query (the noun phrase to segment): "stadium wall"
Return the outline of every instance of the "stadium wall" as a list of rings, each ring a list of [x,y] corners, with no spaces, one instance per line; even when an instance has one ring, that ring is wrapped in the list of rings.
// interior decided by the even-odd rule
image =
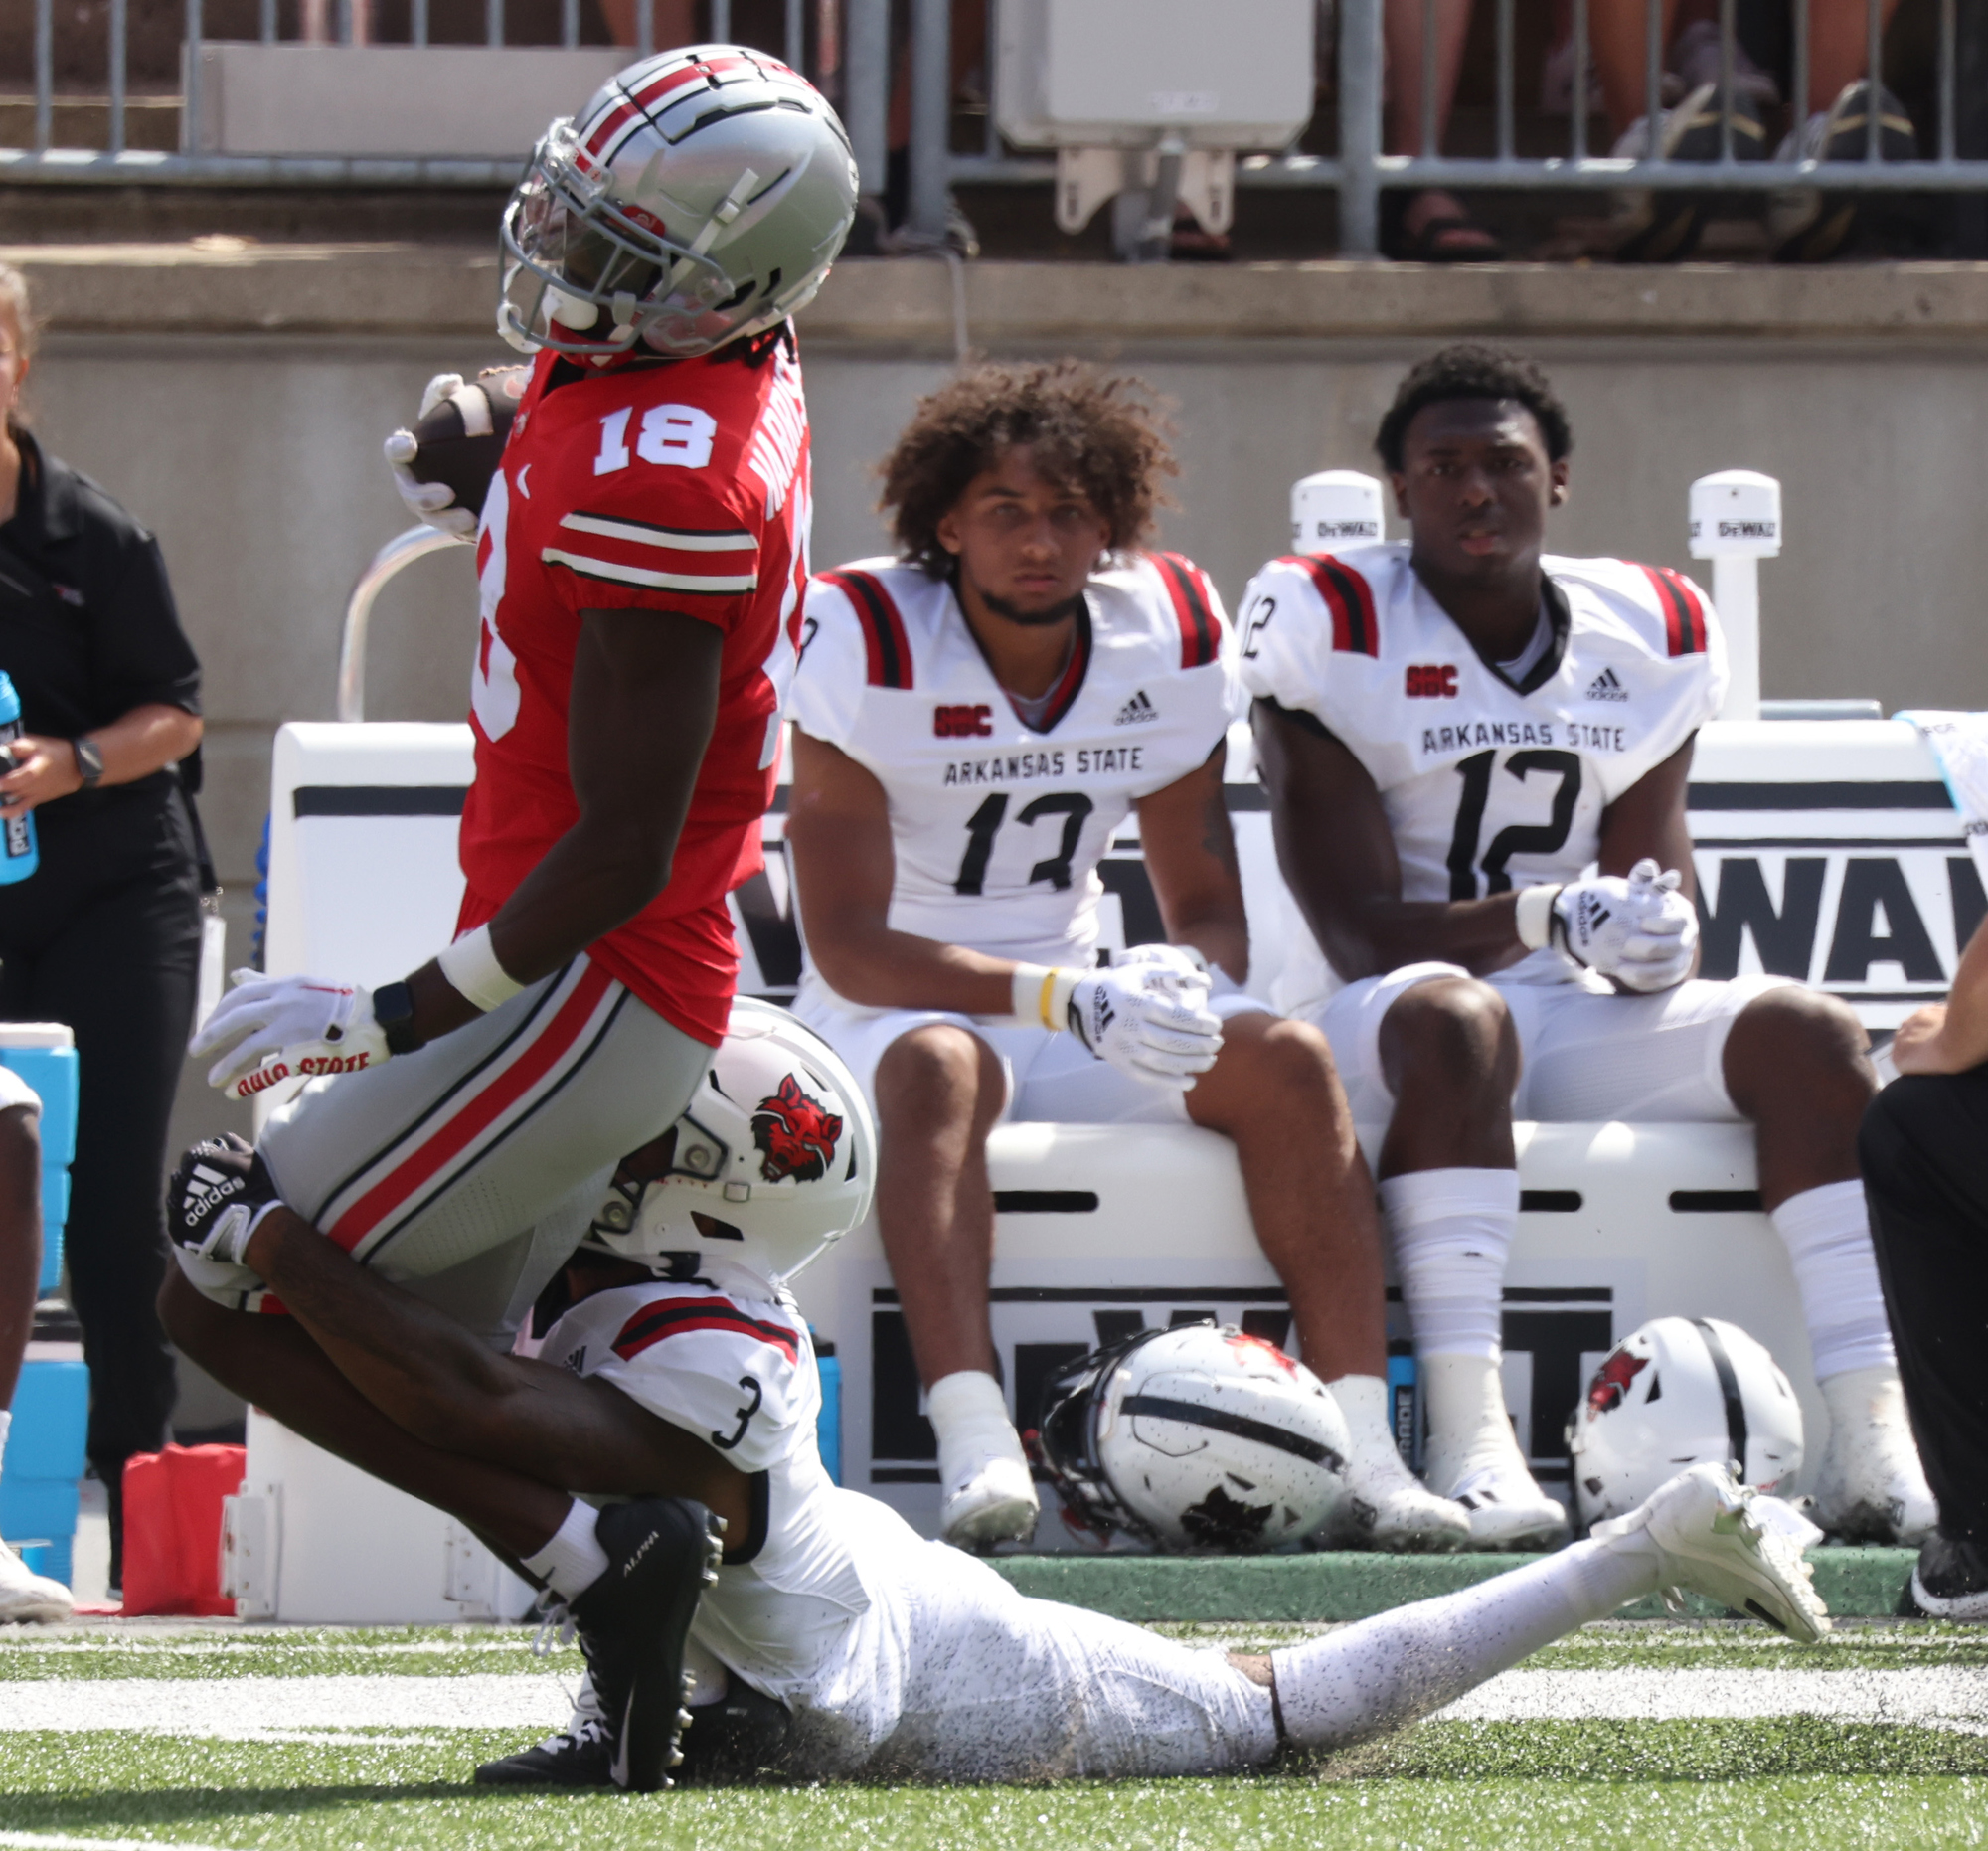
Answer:
[[[1577,439],[1574,498],[1554,532],[1560,551],[1619,552],[1686,568],[1685,495],[1692,478],[1724,465],[1761,468],[1785,482],[1788,551],[1763,569],[1763,691],[1770,696],[1875,696],[1887,705],[1988,706],[1980,589],[1988,580],[1988,528],[1973,513],[1979,434],[1988,424],[1988,265],[1922,264],[1840,268],[1470,266],[1446,270],[1331,262],[1223,268],[861,261],[842,264],[803,321],[816,439],[816,558],[828,562],[880,549],[871,471],[918,394],[945,375],[960,340],[998,357],[1079,352],[1138,370],[1177,402],[1183,474],[1166,538],[1206,564],[1233,604],[1252,565],[1285,546],[1288,482],[1317,467],[1374,467],[1370,433],[1404,364],[1445,338],[1494,337],[1527,347],[1551,368],[1571,408]],[[32,246],[0,251],[29,271],[50,330],[31,391],[44,438],[158,529],[208,677],[208,820],[228,894],[235,954],[246,953],[272,731],[283,719],[331,716],[342,601],[364,559],[407,523],[377,455],[382,434],[408,416],[429,374],[507,360],[491,332],[495,252],[463,245],[266,245],[216,237],[187,244]],[[368,717],[457,719],[475,618],[467,550],[418,564],[386,593],[375,616]],[[187,1136],[229,1115],[190,1074],[181,1115]]]

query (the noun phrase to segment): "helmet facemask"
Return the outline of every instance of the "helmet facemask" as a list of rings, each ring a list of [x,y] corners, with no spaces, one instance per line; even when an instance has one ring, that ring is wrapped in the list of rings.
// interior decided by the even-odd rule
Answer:
[[[513,347],[594,357],[617,357],[642,345],[673,358],[708,353],[741,328],[738,311],[757,301],[757,283],[739,284],[705,252],[758,178],[747,169],[693,244],[670,237],[663,214],[613,198],[610,174],[580,145],[571,118],[562,118],[543,137],[502,218],[501,241],[507,262],[499,311],[499,331]]]

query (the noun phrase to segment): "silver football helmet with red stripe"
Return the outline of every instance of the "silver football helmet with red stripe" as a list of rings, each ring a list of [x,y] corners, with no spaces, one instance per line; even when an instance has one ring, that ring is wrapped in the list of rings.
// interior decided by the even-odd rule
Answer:
[[[775,1286],[785,1284],[868,1213],[877,1167],[875,1126],[861,1088],[830,1047],[782,1008],[742,996],[733,1003],[726,1037],[691,1106],[667,1134],[623,1160],[581,1246],[669,1272],[735,1265]]]
[[[730,45],[705,45],[657,54],[622,71],[598,91],[579,117],[556,120],[541,141],[502,218],[504,276],[498,330],[514,347],[610,356],[643,346],[668,357],[693,357],[776,324],[811,300],[851,227],[857,199],[857,171],[845,130],[824,98],[801,77],[764,53]]]

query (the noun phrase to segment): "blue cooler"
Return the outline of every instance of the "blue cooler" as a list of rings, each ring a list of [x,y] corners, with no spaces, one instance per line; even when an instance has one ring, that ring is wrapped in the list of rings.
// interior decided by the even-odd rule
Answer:
[[[72,1548],[77,1525],[89,1400],[89,1377],[78,1344],[31,1344],[13,1401],[13,1419],[0,1475],[0,1534],[32,1570],[69,1586],[72,1581]]]
[[[61,1024],[0,1023],[0,1064],[14,1070],[36,1091],[42,1101],[41,1125],[44,1250],[39,1291],[44,1296],[55,1290],[60,1276],[70,1186],[69,1167],[75,1154],[79,1089],[78,1062],[72,1030]]]
[[[0,1475],[0,1532],[34,1571],[69,1584],[89,1400],[88,1373],[77,1344],[31,1343],[13,1403],[13,1421]],[[53,1293],[60,1279],[78,1112],[78,1061],[72,1032],[66,1025],[0,1023],[0,1063],[16,1071],[41,1096],[43,1250],[39,1294]]]

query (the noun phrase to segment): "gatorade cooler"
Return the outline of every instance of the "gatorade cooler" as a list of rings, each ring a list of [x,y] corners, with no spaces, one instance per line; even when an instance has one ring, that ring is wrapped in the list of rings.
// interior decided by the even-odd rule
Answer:
[[[69,1171],[75,1152],[79,1090],[78,1062],[72,1029],[60,1024],[0,1023],[0,1064],[15,1070],[36,1092],[42,1100],[41,1116],[43,1229],[43,1261],[39,1289],[44,1296],[54,1291],[59,1282],[70,1188]]]
[[[13,1401],[13,1420],[0,1478],[0,1533],[33,1571],[70,1586],[88,1410],[88,1372],[78,1344],[30,1343]]]

